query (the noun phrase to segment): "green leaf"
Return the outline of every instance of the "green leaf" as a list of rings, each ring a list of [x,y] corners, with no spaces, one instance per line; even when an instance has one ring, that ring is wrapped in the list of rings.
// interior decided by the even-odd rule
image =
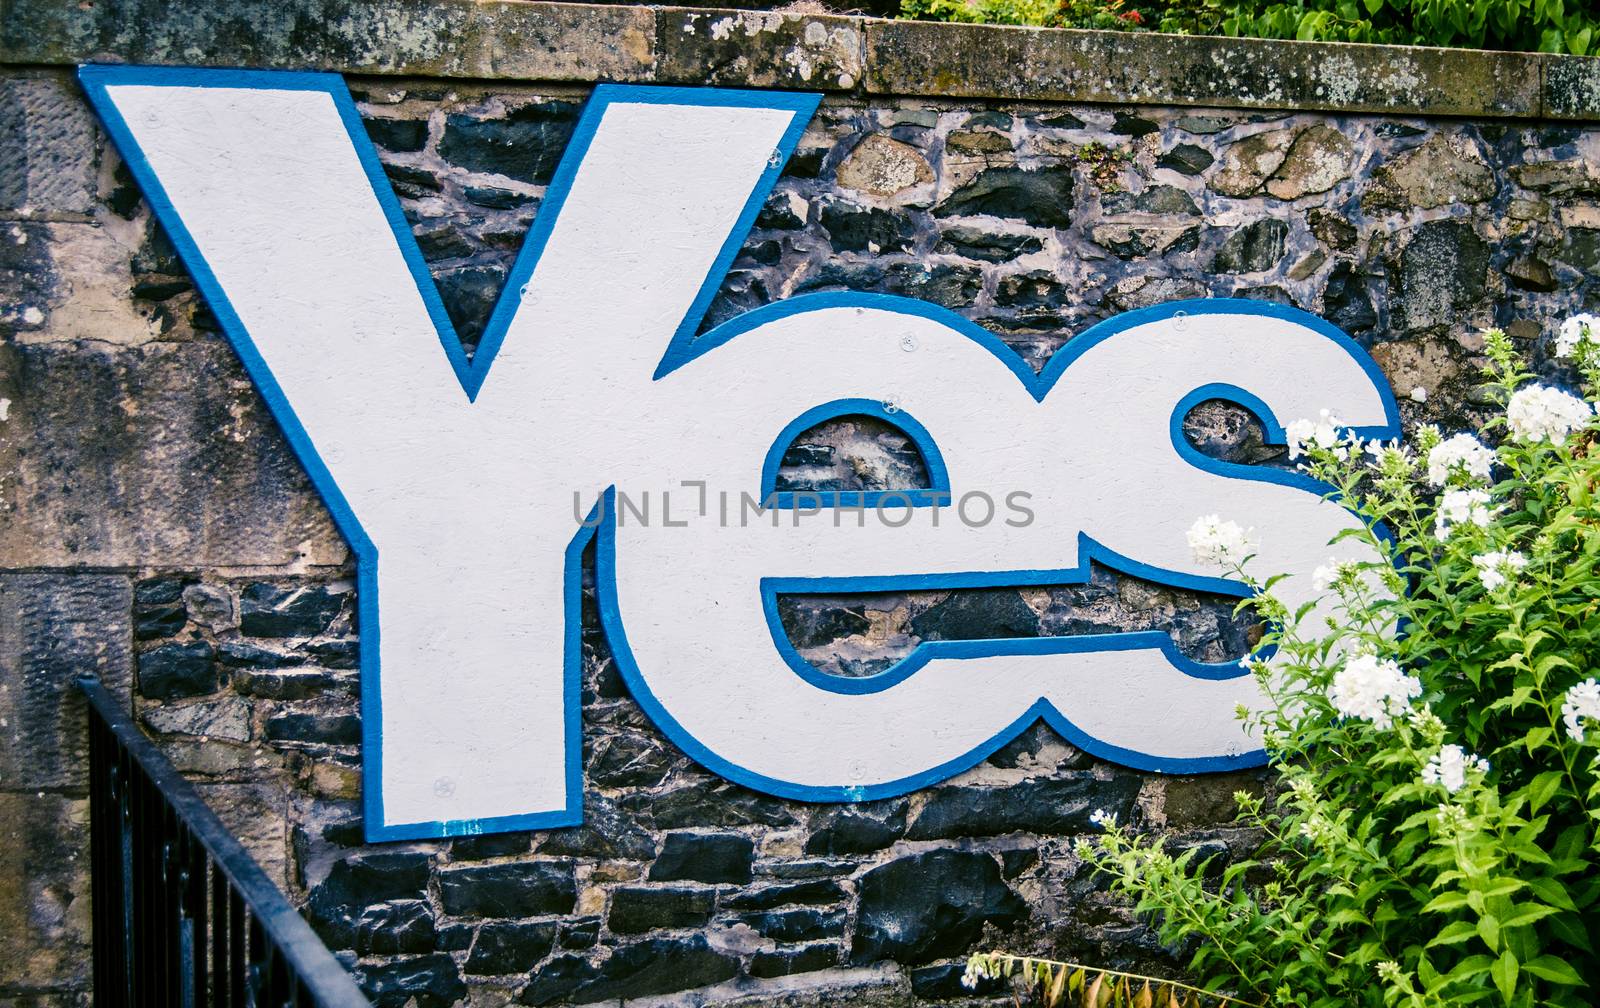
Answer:
[[[1491,976],[1504,1001],[1509,1004],[1512,1000],[1519,971],[1519,965],[1515,956],[1508,950],[1500,956],[1491,969]]]
[[[1440,945],[1453,945],[1469,939],[1477,934],[1477,928],[1472,922],[1464,921],[1457,921],[1450,924],[1428,943],[1428,947]]]
[[[1542,955],[1522,965],[1523,970],[1541,979],[1564,986],[1580,986],[1584,982],[1574,968],[1566,961],[1551,955]]]

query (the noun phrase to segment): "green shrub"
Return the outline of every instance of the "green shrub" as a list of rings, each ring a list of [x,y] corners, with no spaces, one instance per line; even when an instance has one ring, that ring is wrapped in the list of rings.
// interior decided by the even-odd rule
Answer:
[[[1600,53],[1600,21],[1593,4],[1580,0],[1279,0],[1264,3],[1259,0],[902,0],[901,16],[915,19],[1116,30],[1156,30],[1165,32],[1326,41],[1379,43],[1567,53],[1589,55]]]
[[[1283,577],[1257,581],[1245,572],[1250,533],[1214,516],[1197,522],[1190,535],[1197,556],[1215,560],[1257,591],[1242,605],[1268,621],[1277,656],[1250,663],[1271,704],[1249,717],[1268,749],[1278,784],[1266,799],[1240,793],[1241,822],[1258,830],[1263,843],[1255,855],[1211,876],[1193,856],[1114,824],[1079,849],[1155,922],[1164,940],[1193,954],[1191,968],[1208,989],[1262,1002],[1308,1008],[1457,1005],[1593,1006],[1600,988],[1600,861],[1600,427],[1587,401],[1533,382],[1506,335],[1488,331],[1485,395],[1505,408],[1484,430],[1489,443],[1422,427],[1411,446],[1363,444],[1340,434],[1332,416],[1288,425],[1291,455],[1366,523],[1314,579],[1320,599],[1290,612],[1273,596]],[[1600,318],[1579,315],[1562,326],[1555,348],[1576,366],[1591,397],[1600,389]]]

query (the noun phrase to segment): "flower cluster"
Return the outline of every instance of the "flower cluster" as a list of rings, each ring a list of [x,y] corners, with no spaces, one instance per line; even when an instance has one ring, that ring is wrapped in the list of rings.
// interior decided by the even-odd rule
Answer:
[[[1456,526],[1464,524],[1486,527],[1490,520],[1489,495],[1484,491],[1475,489],[1446,491],[1441,499],[1435,521],[1435,536],[1442,541],[1447,539]]]
[[[1433,786],[1443,786],[1447,792],[1454,794],[1466,785],[1468,772],[1480,774],[1487,773],[1489,769],[1488,763],[1480,757],[1467,753],[1460,745],[1448,744],[1441,747],[1438,753],[1431,757],[1421,773],[1423,783]]]
[[[1117,818],[1115,813],[1104,809],[1096,809],[1088,819],[1094,825],[1103,829],[1112,827],[1116,825]]]
[[[1561,714],[1569,736],[1580,744],[1585,741],[1585,731],[1591,726],[1600,726],[1600,682],[1591,677],[1571,687],[1564,696]]]
[[[1382,731],[1392,727],[1394,717],[1403,711],[1423,691],[1417,677],[1406,675],[1393,660],[1378,660],[1374,654],[1353,656],[1334,676],[1329,691],[1329,700],[1341,715],[1369,720]]]
[[[1322,591],[1350,583],[1359,569],[1359,565],[1356,561],[1330,558],[1327,563],[1316,568],[1313,573],[1313,582],[1316,589]]]
[[[1242,565],[1254,548],[1253,529],[1248,530],[1231,521],[1223,521],[1216,514],[1198,518],[1187,533],[1188,544],[1195,558],[1199,562],[1234,568]]]
[[[1486,590],[1493,591],[1504,585],[1508,579],[1526,567],[1528,559],[1519,551],[1491,551],[1473,558],[1473,563],[1478,571],[1478,577]]]
[[[1496,459],[1496,451],[1485,446],[1473,435],[1462,433],[1443,440],[1428,452],[1427,471],[1429,483],[1442,488],[1453,476],[1462,477],[1469,482],[1487,482]]]
[[[1590,314],[1577,314],[1564,321],[1558,331],[1554,347],[1556,356],[1573,360],[1578,354],[1580,348],[1592,349],[1600,345],[1600,317]]]
[[[1329,410],[1323,409],[1318,420],[1300,419],[1287,425],[1285,432],[1289,459],[1297,459],[1309,448],[1318,448],[1332,451],[1340,457],[1344,457],[1344,450],[1340,445],[1340,422]]]
[[[1590,405],[1578,398],[1560,390],[1536,384],[1519,389],[1511,395],[1506,412],[1507,423],[1513,437],[1528,443],[1547,442],[1553,445],[1561,443],[1567,436],[1587,423],[1592,411]]]

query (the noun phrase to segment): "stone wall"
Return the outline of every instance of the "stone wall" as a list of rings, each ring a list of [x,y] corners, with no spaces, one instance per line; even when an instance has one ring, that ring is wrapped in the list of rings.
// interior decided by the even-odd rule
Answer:
[[[1040,727],[957,779],[904,798],[843,807],[787,803],[736,787],[698,768],[657,733],[621,685],[590,605],[584,619],[585,826],[567,830],[372,846],[361,843],[355,610],[349,554],[299,467],[60,63],[83,58],[199,59],[284,65],[295,50],[218,33],[197,50],[160,35],[165,20],[18,35],[15,5],[0,26],[10,65],[0,83],[0,626],[0,1007],[86,1003],[83,714],[66,684],[91,671],[114,687],[384,1006],[583,1003],[660,997],[681,1004],[941,1003],[959,998],[960,956],[980,942],[1170,971],[1174,961],[1072,854],[1094,808],[1224,855],[1251,841],[1229,824],[1232,791],[1260,787],[1256,773],[1190,778],[1143,775],[1092,759]],[[1418,70],[1409,103],[1359,97],[1295,96],[1303,49],[1278,46],[1289,90],[1214,82],[1205,100],[1151,76],[1132,105],[1056,75],[1028,102],[992,84],[1017,45],[1043,57],[1085,35],[950,28],[944,50],[909,25],[930,66],[967,68],[887,95],[868,85],[902,65],[857,47],[876,23],[826,18],[821,43],[799,20],[747,14],[742,38],[712,37],[713,15],[608,7],[605,18],[698,25],[703,79],[768,86],[789,41],[835,47],[830,92],[731,271],[706,324],[801,291],[879,290],[938,302],[993,330],[1035,368],[1090,323],[1128,309],[1184,297],[1247,297],[1291,303],[1328,317],[1369,348],[1396,389],[1406,421],[1461,426],[1481,412],[1471,385],[1484,325],[1504,325],[1553,380],[1569,379],[1548,357],[1549,323],[1600,302],[1600,136],[1600,101],[1551,107],[1543,88],[1593,72],[1587,62],[1496,56],[1495,81],[1534,80],[1531,104],[1515,106],[1516,85],[1469,97]],[[588,91],[577,70],[526,74],[562,84],[455,79],[427,53],[344,51],[306,35],[307,62],[386,74],[348,80],[458,329],[474,343]],[[925,640],[1167,629],[1190,656],[1221,661],[1246,651],[1254,629],[1231,621],[1226,602],[1098,570],[1087,586],[794,599],[784,625],[807,659],[843,676],[872,673]],[[845,420],[802,434],[786,457],[782,488],[864,489],[921,486],[919,458],[891,429]],[[1186,433],[1204,452],[1242,462],[1284,464],[1247,415],[1209,403],[1190,416]],[[549,15],[548,38],[642,59],[614,36],[579,38],[580,7]],[[1417,56],[1355,47],[1370,69]],[[657,80],[667,48],[643,45]],[[626,76],[598,58],[592,76]]]

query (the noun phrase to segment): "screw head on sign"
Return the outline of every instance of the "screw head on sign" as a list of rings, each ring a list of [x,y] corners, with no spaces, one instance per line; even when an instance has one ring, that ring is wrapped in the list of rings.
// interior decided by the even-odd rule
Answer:
[[[903,351],[910,352],[915,351],[918,346],[917,340],[909,334],[902,337],[900,341],[900,346]]]

